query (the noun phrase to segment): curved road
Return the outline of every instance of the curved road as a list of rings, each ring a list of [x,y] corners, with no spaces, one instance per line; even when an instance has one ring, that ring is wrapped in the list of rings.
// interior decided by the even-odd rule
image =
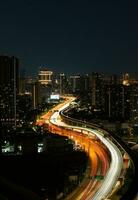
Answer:
[[[87,153],[88,151],[90,156],[91,154],[91,161],[92,159],[97,160],[93,158],[96,156],[91,150],[91,146],[96,145],[93,141],[94,136],[100,140],[106,147],[110,153],[111,157],[110,166],[109,165],[109,161],[107,156],[103,150],[102,149],[102,154],[100,150],[100,155],[102,158],[102,163],[103,161],[102,168],[102,172],[105,177],[104,178],[100,184],[100,188],[99,186],[99,182],[95,183],[95,180],[92,180],[92,182],[90,186],[90,181],[87,187],[89,186],[89,194],[87,190],[87,194],[86,192],[86,188],[84,188],[80,199],[80,196],[75,199],[78,200],[101,200],[106,198],[109,196],[116,184],[121,172],[123,164],[123,160],[122,155],[120,151],[116,145],[108,138],[107,137],[105,138],[103,134],[97,130],[88,128],[84,128],[76,126],[71,126],[63,122],[60,117],[60,111],[61,111],[67,107],[69,107],[70,103],[75,99],[73,98],[69,98],[61,105],[57,105],[59,106],[55,108],[54,112],[51,116],[49,122],[50,123],[49,127],[56,130],[62,131],[62,129],[71,130],[78,132],[78,137],[83,134],[84,131],[88,139],[87,148]],[[96,173],[96,169],[95,168],[95,172],[92,172],[92,176]],[[94,184],[97,184],[97,186],[93,188]],[[98,153],[98,149],[96,153],[97,155]],[[96,161],[92,161],[96,163],[98,162]]]

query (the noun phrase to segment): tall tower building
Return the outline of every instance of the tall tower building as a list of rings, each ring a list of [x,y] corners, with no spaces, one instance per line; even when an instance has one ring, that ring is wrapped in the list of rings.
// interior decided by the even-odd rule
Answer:
[[[39,83],[43,85],[52,85],[53,76],[53,72],[46,69],[43,69],[39,71],[38,78]]]
[[[104,78],[103,74],[99,73],[95,73],[93,72],[90,76],[90,82],[91,98],[91,103],[93,108],[99,109],[103,108],[104,104]]]
[[[70,76],[70,81],[71,93],[76,93],[76,94],[80,92],[80,75],[74,75]]]
[[[40,101],[40,86],[39,82],[36,82],[32,83],[32,105],[34,109],[39,105]]]
[[[112,84],[110,85],[106,85],[105,92],[105,112],[108,117],[113,120],[119,120],[117,121],[124,120],[129,120],[130,118],[130,87],[122,84]]]
[[[16,126],[17,109],[16,108],[16,99],[17,95],[19,92],[19,62],[17,58],[13,56],[12,57],[6,56],[0,56],[0,119],[3,124],[13,124]]]
[[[138,84],[133,84],[131,87],[131,120],[134,125],[138,125]]]
[[[130,78],[128,73],[124,74],[123,75],[123,85],[128,86],[130,85]]]
[[[26,71],[22,70],[20,72],[19,87],[19,93],[20,95],[24,95],[25,93],[25,72]]]
[[[39,95],[40,103],[45,103],[50,96],[52,92],[53,86],[53,72],[49,70],[44,68],[45,69],[41,69],[38,74],[39,91]]]
[[[60,73],[59,78],[59,91],[60,95],[65,95],[63,94],[68,93],[68,83],[66,75],[64,73]]]

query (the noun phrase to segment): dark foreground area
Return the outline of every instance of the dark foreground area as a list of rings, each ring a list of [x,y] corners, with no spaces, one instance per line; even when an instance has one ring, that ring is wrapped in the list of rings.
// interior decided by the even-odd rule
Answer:
[[[71,191],[75,187],[76,187],[82,177],[86,167],[87,161],[87,157],[85,153],[81,151],[76,151],[70,148],[66,152],[65,149],[61,150],[61,148],[56,148],[56,150],[48,150],[42,153],[32,153],[21,155],[0,155],[0,195],[1,193],[0,199],[16,200],[16,199],[20,200],[25,199],[23,200],[36,199],[42,199],[55,200],[58,195],[62,197]]]

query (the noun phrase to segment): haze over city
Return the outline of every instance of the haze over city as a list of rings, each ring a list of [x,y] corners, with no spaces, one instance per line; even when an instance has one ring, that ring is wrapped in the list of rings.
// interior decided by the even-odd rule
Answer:
[[[80,0],[72,1],[41,0],[39,1],[23,0],[21,1],[15,0],[0,1],[0,21],[1,25],[0,36],[0,54],[7,55],[14,55],[20,59],[20,66],[26,70],[27,74],[36,74],[40,66],[50,66],[50,69],[55,71],[69,73],[87,73],[94,71],[109,73],[131,72],[136,73],[138,64],[137,54],[138,52],[138,40],[137,36],[138,26],[138,16],[137,12],[138,4],[135,0],[131,2],[122,0],[123,1],[84,1]]]

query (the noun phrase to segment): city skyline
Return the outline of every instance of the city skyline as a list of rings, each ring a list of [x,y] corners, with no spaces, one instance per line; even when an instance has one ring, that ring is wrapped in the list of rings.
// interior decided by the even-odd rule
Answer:
[[[124,0],[120,2],[114,1],[104,1],[104,4],[101,0],[97,2],[79,1],[71,1],[67,2],[59,1],[38,1],[37,0],[29,1],[24,0],[20,2],[16,0],[12,1],[7,0],[0,3],[0,19],[1,23],[0,40],[1,45],[0,50],[1,55],[15,56],[19,58],[20,62],[20,66],[26,70],[27,74],[36,74],[40,66],[49,66],[51,70],[59,72],[72,73],[88,73],[92,71],[102,72],[117,73],[123,72],[134,73],[138,72],[138,61],[137,59],[138,47],[137,30],[138,32],[137,20],[138,16],[137,11],[137,2],[129,3]]]
[[[79,197],[84,191],[84,199],[89,197],[97,200],[97,194],[101,196],[98,199],[118,196],[118,190],[122,199],[133,199],[137,192],[136,181],[137,183],[137,171],[133,170],[138,168],[136,154],[133,154],[133,150],[128,148],[128,144],[133,141],[133,147],[137,147],[138,105],[138,81],[135,79],[129,79],[129,74],[124,74],[123,79],[118,82],[117,76],[106,77],[99,73],[92,73],[85,76],[79,76],[75,75],[68,78],[62,73],[56,81],[53,76],[53,72],[45,69],[38,72],[38,80],[34,81],[19,76],[18,69],[18,59],[14,57],[0,56],[0,74],[1,78],[0,91],[0,114],[1,138],[0,151],[2,167],[2,179],[6,177],[6,182],[0,180],[2,186],[0,191],[0,195],[10,199],[39,199],[56,199],[60,196],[65,198],[73,192],[73,200]],[[74,167],[74,158],[71,156],[78,152],[82,152],[85,157],[84,162],[82,162],[82,155],[80,158],[81,162],[77,159]],[[54,140],[55,133],[64,138],[59,140]],[[11,165],[15,166],[14,171],[8,170]],[[10,115],[11,110],[14,110],[14,114]],[[99,188],[99,180],[102,180]],[[24,166],[24,162],[29,164]],[[77,182],[74,183],[74,177]],[[81,183],[83,187],[79,187]],[[86,176],[83,175],[86,171]],[[88,192],[85,191],[88,187]],[[60,179],[64,177],[63,181]],[[48,157],[53,159],[47,159]],[[116,183],[119,183],[118,187]],[[127,187],[127,190],[123,190]],[[77,165],[81,168],[76,167]]]

